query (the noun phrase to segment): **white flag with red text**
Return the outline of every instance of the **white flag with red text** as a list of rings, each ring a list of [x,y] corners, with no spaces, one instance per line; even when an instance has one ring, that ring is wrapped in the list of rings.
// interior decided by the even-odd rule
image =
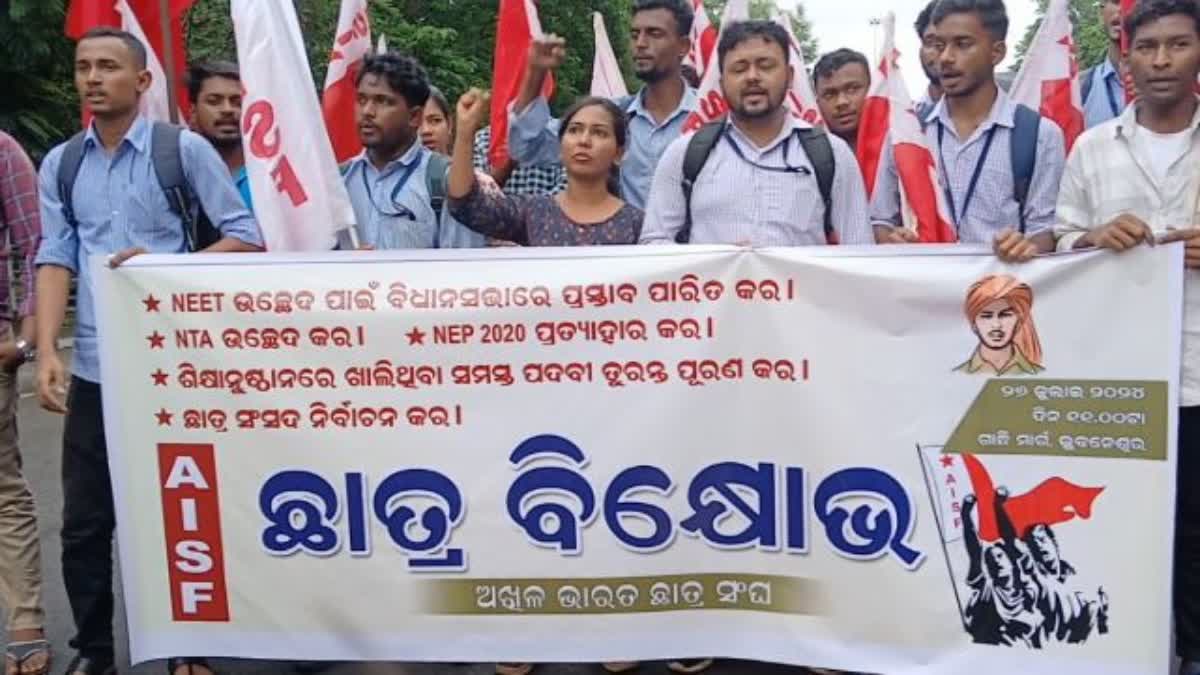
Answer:
[[[595,47],[591,90],[590,95],[612,99],[628,96],[628,90],[621,71],[620,66],[608,36],[603,16],[598,12],[593,12]]]
[[[691,43],[691,48],[683,63],[692,67],[702,79],[706,72],[715,51],[718,35],[718,30],[712,23],[702,0],[691,0],[693,6],[694,18],[690,35]]]
[[[322,113],[337,162],[344,162],[358,155],[362,149],[355,119],[356,85],[355,81],[364,59],[372,50],[370,26],[366,0],[342,0],[334,43],[331,53],[322,98]]]
[[[937,523],[944,541],[948,543],[961,539],[963,535],[962,504],[965,497],[973,493],[973,488],[967,468],[962,455],[952,454],[942,454],[942,446],[921,446],[920,451],[922,460],[925,466],[924,474],[936,506]]]
[[[820,113],[815,94],[801,46],[792,28],[791,21],[785,13],[776,8],[772,15],[772,20],[786,30],[790,41],[790,63],[794,68],[793,82],[788,95],[788,102],[793,114],[814,126],[823,126],[824,123]]]
[[[883,20],[884,41],[860,123],[857,147],[857,154],[869,196],[873,195],[882,164],[885,145],[890,139],[900,184],[903,221],[905,226],[916,232],[922,243],[953,243],[957,238],[937,176],[937,167],[898,64],[899,54],[895,47],[895,16],[890,12]]]
[[[695,131],[706,124],[724,116],[729,109],[721,89],[719,68],[715,54],[710,67],[705,70],[698,93],[699,97],[698,110],[694,112],[685,120],[684,133]],[[721,19],[722,29],[732,23],[749,19],[749,0],[729,0]]]
[[[242,122],[246,167],[253,196],[255,213],[269,251],[316,251],[333,249],[337,233],[354,225],[354,214],[324,126],[295,9],[291,2],[263,2],[259,0],[232,0],[232,15],[245,95]]]
[[[1017,103],[1024,104],[1057,124],[1063,131],[1068,153],[1076,139],[1085,128],[1077,59],[1071,24],[1069,0],[1050,0],[1046,14],[1030,45],[1021,68],[1011,87],[1011,97]]]
[[[149,48],[150,42],[141,25],[135,12],[125,0],[117,0],[115,7],[121,18],[121,28],[131,34],[147,47],[147,67],[151,75],[151,86],[139,99],[139,112],[150,120],[165,122],[171,122],[170,107],[170,99],[168,91],[168,81],[165,70],[155,50]],[[184,119],[181,111],[179,119]]]

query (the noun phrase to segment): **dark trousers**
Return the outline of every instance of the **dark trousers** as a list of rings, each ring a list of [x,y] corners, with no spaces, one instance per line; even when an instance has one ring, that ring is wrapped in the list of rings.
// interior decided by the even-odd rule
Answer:
[[[99,660],[113,659],[113,538],[115,518],[105,438],[100,385],[73,377],[69,393],[63,441],[62,476],[64,503],[62,538],[62,570],[77,632],[70,645],[84,655]]]

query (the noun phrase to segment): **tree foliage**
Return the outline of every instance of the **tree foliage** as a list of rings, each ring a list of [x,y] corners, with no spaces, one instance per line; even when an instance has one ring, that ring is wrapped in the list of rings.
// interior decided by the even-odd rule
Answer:
[[[1109,44],[1107,29],[1102,23],[1098,3],[1093,0],[1070,0],[1069,8],[1073,31],[1073,36],[1079,64],[1081,69],[1097,64],[1105,58]],[[1049,0],[1038,0],[1037,20],[1028,27],[1016,49],[1016,59],[1013,68],[1014,72],[1018,70],[1022,62],[1047,10]]]
[[[78,128],[78,108],[72,82],[71,43],[63,34],[64,12],[63,3],[44,0],[11,0],[7,14],[0,10],[0,81],[4,82],[4,95],[0,97],[0,128],[13,135],[38,160],[45,151]]]
[[[805,60],[810,65],[817,59],[819,51],[818,41],[813,34],[813,28],[805,13],[803,4],[798,4],[794,10],[781,8],[775,0],[750,0],[750,15],[752,19],[770,19],[775,11],[780,11],[789,19],[793,32],[800,43],[802,52]],[[706,0],[705,6],[714,24],[719,25],[720,19],[728,0]]]

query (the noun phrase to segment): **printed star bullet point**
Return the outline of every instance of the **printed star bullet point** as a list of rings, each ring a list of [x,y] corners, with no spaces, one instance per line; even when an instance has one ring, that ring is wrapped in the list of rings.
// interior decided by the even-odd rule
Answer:
[[[164,408],[155,414],[159,426],[171,426],[173,415]]]
[[[424,345],[424,341],[426,334],[417,327],[415,327],[406,335],[409,341],[410,346],[419,345]]]
[[[156,372],[151,374],[155,386],[167,386],[168,378],[168,374],[160,368]]]
[[[154,333],[146,338],[150,344],[150,349],[162,349],[164,346],[165,337],[156,330]]]
[[[146,312],[158,312],[161,301],[152,295],[149,295],[142,301],[146,308]]]

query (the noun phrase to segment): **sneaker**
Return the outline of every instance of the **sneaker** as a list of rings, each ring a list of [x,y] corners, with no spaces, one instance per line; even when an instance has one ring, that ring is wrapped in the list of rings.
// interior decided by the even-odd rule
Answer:
[[[612,673],[623,673],[639,668],[640,662],[634,661],[621,661],[619,662],[608,662],[601,664],[605,671]]]
[[[528,675],[533,669],[533,665],[528,663],[497,663],[495,670],[496,675]]]
[[[706,670],[714,664],[714,660],[710,658],[702,659],[682,659],[670,662],[668,665],[669,670],[676,673],[698,673]]]

